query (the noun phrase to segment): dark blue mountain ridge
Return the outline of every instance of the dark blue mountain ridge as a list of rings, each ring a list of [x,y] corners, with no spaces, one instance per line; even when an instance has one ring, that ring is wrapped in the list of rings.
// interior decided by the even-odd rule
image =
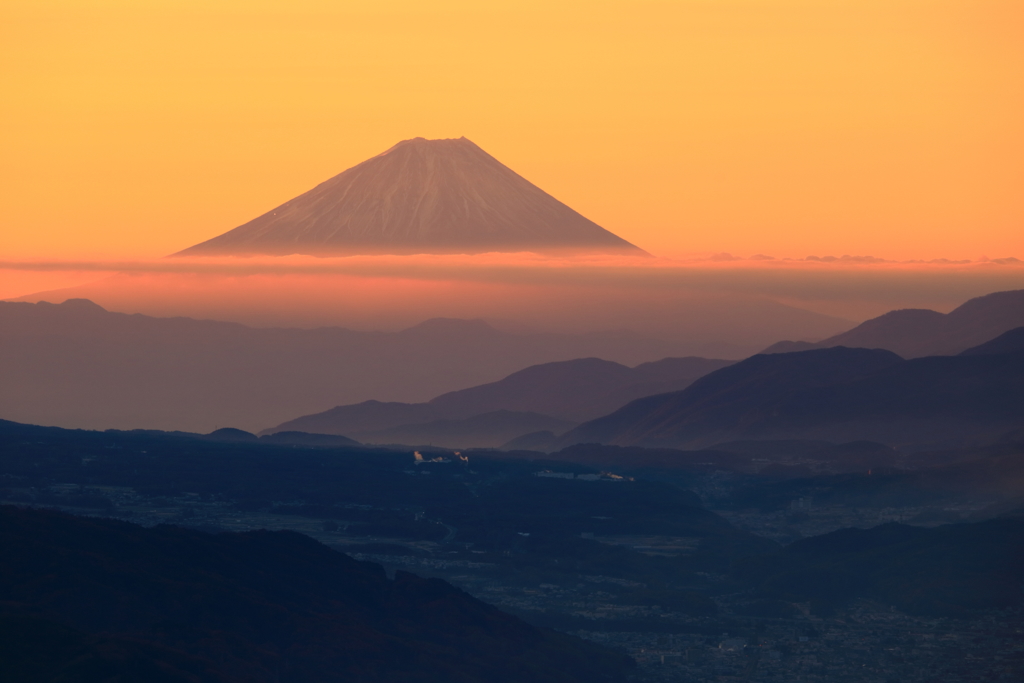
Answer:
[[[913,450],[928,447],[993,443],[1006,433],[1024,426],[1024,352],[902,359],[888,351],[837,347],[782,354],[761,354],[708,375],[682,391],[640,399],[607,416],[585,423],[561,437],[560,446],[588,442],[685,448],[706,447],[720,442],[747,439],[818,439],[834,442],[868,440]]]
[[[1019,327],[1004,333],[997,337],[983,344],[973,347],[962,352],[958,355],[964,356],[977,355],[988,355],[1019,352],[1024,351],[1024,327]]]

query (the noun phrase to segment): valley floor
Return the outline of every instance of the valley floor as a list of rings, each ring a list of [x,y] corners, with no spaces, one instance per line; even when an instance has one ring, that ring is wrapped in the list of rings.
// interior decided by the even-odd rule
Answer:
[[[396,542],[396,538],[352,537],[320,520],[290,515],[240,511],[230,504],[189,497],[147,498],[126,487],[96,487],[116,508],[102,511],[59,506],[67,512],[114,517],[148,526],[166,522],[222,531],[288,529],[301,532],[354,557],[383,564],[391,574],[398,569],[447,580],[477,597],[538,625],[548,626],[628,652],[639,663],[634,680],[647,682],[778,681],[885,683],[1024,680],[1024,614],[1017,610],[992,611],[967,619],[916,617],[864,599],[837,613],[816,614],[812,604],[797,604],[798,612],[782,617],[755,617],[744,613],[750,597],[739,594],[716,594],[717,615],[697,616],[653,605],[624,605],[614,590],[641,586],[620,578],[584,574],[568,582],[553,574],[539,583],[535,575],[524,575],[488,552],[427,541]],[[783,541],[845,526],[870,526],[891,520],[904,520],[921,512],[909,509],[858,511],[813,507],[781,513],[726,513],[734,523]],[[725,577],[705,574],[703,590],[722,582]],[[387,553],[363,552],[375,544],[387,545]],[[15,497],[2,503],[25,504]]]

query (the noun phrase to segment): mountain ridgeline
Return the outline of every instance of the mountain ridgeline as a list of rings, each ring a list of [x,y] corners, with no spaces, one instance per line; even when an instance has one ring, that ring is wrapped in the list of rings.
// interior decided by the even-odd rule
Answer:
[[[923,316],[914,311],[895,311],[851,330],[846,336],[869,343],[874,332],[880,341],[905,349],[913,337],[919,350],[927,340],[963,351],[960,356],[917,357],[908,361],[883,346],[850,349],[827,341],[806,350],[766,352],[738,363],[691,358],[670,359],[629,368],[594,358],[530,367],[494,383],[449,393],[422,404],[366,402],[297,418],[265,432],[284,430],[339,434],[374,443],[432,444],[453,447],[496,447],[551,452],[581,442],[680,448],[703,448],[723,442],[747,439],[807,439],[840,443],[864,439],[907,448],[990,443],[1024,425],[1021,415],[1020,332],[1005,329],[1024,316],[1024,291],[1010,291],[973,299],[946,315],[926,311],[925,319],[940,318],[943,334],[910,324]],[[582,425],[567,431],[567,423],[583,421]],[[980,345],[962,349],[969,339]],[[914,332],[895,336],[893,329]],[[794,348],[790,342],[775,347]]]
[[[495,447],[528,433],[543,431],[561,434],[582,421],[609,413],[634,398],[683,388],[707,373],[729,365],[731,361],[689,357],[664,359],[631,367],[597,358],[587,358],[531,366],[495,382],[440,395],[428,402],[415,404],[372,401],[336,407],[325,412],[296,418],[264,432],[293,431],[345,435],[367,443],[435,444],[456,448]]]
[[[817,439],[834,442],[870,440],[911,450],[993,443],[1024,427],[1024,352],[1018,344],[1020,333],[1013,330],[1009,336],[954,356],[935,356],[905,360],[890,351],[837,347],[787,353],[761,354],[705,376],[683,391],[639,399],[604,417],[583,424],[559,438],[556,447],[586,442],[683,448],[697,448],[739,439]]]
[[[905,358],[912,358],[934,355],[954,355],[992,339],[1009,330],[1024,326],[1024,289],[994,293],[971,299],[947,314],[925,309],[909,309],[895,310],[865,322],[850,330],[815,343],[783,341],[768,347],[764,353],[779,353],[840,346],[887,349]]]
[[[239,324],[186,318],[160,318],[111,312],[80,298],[59,304],[0,302],[0,413],[4,418],[33,423],[89,428],[151,428],[205,432],[228,425],[253,432],[301,415],[372,398],[406,402],[424,401],[441,394],[494,381],[531,365],[595,356],[632,365],[676,355],[680,344],[621,333],[565,334],[503,332],[479,320],[433,319],[398,332],[366,332],[337,327],[313,329],[247,327]]]
[[[741,362],[691,357],[670,358],[674,344],[614,333],[581,335],[515,334],[499,331],[482,321],[434,319],[398,333],[360,332],[340,328],[303,329],[256,329],[230,323],[112,313],[83,299],[59,304],[0,303],[1,370],[0,409],[8,419],[76,427],[157,428],[205,432],[228,425],[267,435],[282,431],[341,436],[368,443],[553,451],[580,442],[696,448],[739,439],[807,439],[837,442],[870,440],[904,448],[990,443],[1022,425],[1014,413],[1019,403],[1019,331],[984,339],[961,355],[904,358],[884,349],[834,347],[758,355]],[[1015,319],[1021,292],[1003,292],[971,300],[944,318],[951,339],[977,338],[979,330],[1000,330]]]

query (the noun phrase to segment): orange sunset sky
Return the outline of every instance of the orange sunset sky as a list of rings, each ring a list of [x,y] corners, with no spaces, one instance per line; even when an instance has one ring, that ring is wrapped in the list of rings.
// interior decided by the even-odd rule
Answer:
[[[224,232],[407,137],[468,137],[514,170],[593,220],[656,255],[672,257],[715,252],[801,258],[810,254],[861,254],[893,259],[1024,257],[1024,4],[1018,0],[774,0],[540,1],[114,0],[5,0],[0,7],[0,248],[5,259],[156,258]]]

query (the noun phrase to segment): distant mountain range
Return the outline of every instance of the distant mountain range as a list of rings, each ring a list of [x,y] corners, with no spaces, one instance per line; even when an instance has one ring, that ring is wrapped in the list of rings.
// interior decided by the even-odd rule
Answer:
[[[0,373],[0,416],[18,421],[91,428],[155,428],[206,433],[224,425],[267,433],[283,431],[342,436],[369,443],[552,450],[582,442],[698,448],[739,439],[873,440],[893,446],[987,443],[1004,431],[1023,428],[1013,411],[1020,401],[1016,373],[1020,333],[985,339],[961,356],[904,359],[889,351],[832,347],[797,353],[759,355],[732,366],[727,360],[671,357],[678,345],[621,333],[574,335],[507,333],[479,321],[434,319],[398,333],[360,332],[339,328],[303,329],[258,329],[230,323],[112,313],[82,299],[58,305],[0,302]],[[1001,329],[1014,320],[1024,292],[1002,292],[972,300],[942,319],[946,341],[978,338],[979,330]]]
[[[535,431],[563,432],[581,422],[607,413],[638,397],[682,388],[709,372],[729,365],[732,361],[688,357],[666,359],[631,367],[594,357],[536,365],[514,373],[499,381],[441,395],[426,403],[412,404],[369,401],[353,405],[339,406],[325,412],[296,418],[263,432],[294,431],[345,435],[368,443],[430,444],[458,448],[499,446],[516,437]]]
[[[953,355],[989,340],[1009,330],[1024,326],[1024,289],[994,293],[972,299],[947,314],[925,309],[909,309],[895,310],[865,322],[850,330],[816,343],[783,341],[768,347],[763,353],[779,353],[840,346],[887,349],[905,358],[913,358],[934,355]]]
[[[457,139],[429,140],[422,138],[406,140],[253,220],[226,233],[179,252],[178,256],[261,254],[305,254],[309,255],[514,252],[618,252],[643,256],[647,253],[577,213],[497,161],[465,137]]]
[[[481,321],[435,319],[399,332],[360,332],[342,328],[298,329],[258,329],[232,323],[112,313],[86,300],[71,300],[59,305],[0,302],[0,417],[25,422],[89,428],[154,428],[205,432],[228,426],[255,431],[297,415],[319,412],[326,407],[377,398],[395,401],[422,401],[440,394],[493,381],[534,364],[596,356],[632,365],[674,355],[680,345],[621,332],[573,335],[504,333]]]
[[[938,356],[904,360],[890,351],[839,347],[756,356],[703,377],[682,391],[638,399],[609,415],[580,425],[557,440],[555,447],[590,442],[611,444],[698,448],[736,439],[817,439],[835,442],[870,440],[905,448],[991,443],[1024,425],[1024,350],[1012,342],[1021,334],[1015,330],[1009,336],[953,357]]]

